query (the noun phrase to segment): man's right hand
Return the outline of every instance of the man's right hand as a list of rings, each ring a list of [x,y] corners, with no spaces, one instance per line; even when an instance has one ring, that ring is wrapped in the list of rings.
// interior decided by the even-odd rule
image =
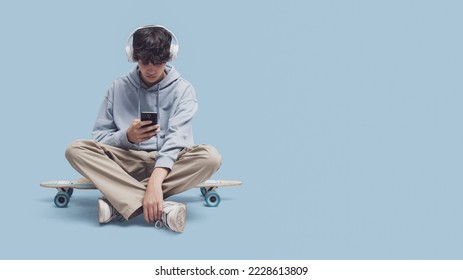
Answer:
[[[127,130],[127,136],[128,140],[132,143],[139,143],[147,140],[151,138],[160,132],[160,126],[158,125],[149,125],[153,122],[150,120],[142,121],[138,119],[135,119]]]

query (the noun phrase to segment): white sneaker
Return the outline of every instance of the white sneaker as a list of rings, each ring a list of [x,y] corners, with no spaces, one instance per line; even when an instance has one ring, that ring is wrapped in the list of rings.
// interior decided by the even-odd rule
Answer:
[[[107,199],[103,198],[99,198],[98,200],[98,204],[99,222],[101,224],[107,223],[116,218],[122,219],[123,218],[121,214],[113,207]]]
[[[160,228],[163,226],[175,232],[179,232],[180,233],[184,231],[186,220],[186,203],[180,203],[172,201],[163,201],[163,213],[161,219],[155,223],[156,228]]]

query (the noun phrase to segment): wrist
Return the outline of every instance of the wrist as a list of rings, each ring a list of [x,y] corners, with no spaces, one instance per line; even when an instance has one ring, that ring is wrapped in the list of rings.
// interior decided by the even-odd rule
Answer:
[[[136,143],[130,140],[132,139],[130,139],[128,129],[126,133],[127,140],[129,143],[134,144]]]

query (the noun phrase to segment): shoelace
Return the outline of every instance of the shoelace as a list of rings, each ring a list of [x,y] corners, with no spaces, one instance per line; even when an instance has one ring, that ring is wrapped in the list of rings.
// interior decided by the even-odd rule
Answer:
[[[162,220],[157,220],[154,225],[155,229],[162,229],[164,226],[164,222],[163,224]]]
[[[116,219],[115,220],[118,222],[124,222],[125,220],[125,218],[112,206],[109,202],[108,204],[111,212],[111,216],[110,220]]]
[[[170,228],[167,223],[167,213],[165,212],[163,212],[161,218],[162,219],[157,220],[154,225],[156,229],[163,229],[161,228],[166,227],[170,229]]]

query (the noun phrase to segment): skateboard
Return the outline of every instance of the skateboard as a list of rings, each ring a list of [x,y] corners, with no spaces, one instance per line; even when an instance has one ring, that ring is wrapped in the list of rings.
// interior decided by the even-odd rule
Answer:
[[[81,178],[81,179],[66,181],[55,180],[51,181],[47,181],[40,184],[41,187],[48,188],[55,188],[58,192],[55,196],[54,201],[55,205],[59,208],[63,208],[67,206],[73,193],[74,189],[88,190],[97,189],[93,183],[89,180],[85,178]],[[217,193],[216,189],[220,187],[241,186],[243,182],[234,180],[207,180],[195,186],[195,188],[200,188],[201,193],[205,200],[206,205],[210,207],[217,207],[220,203],[221,199],[219,194]]]

